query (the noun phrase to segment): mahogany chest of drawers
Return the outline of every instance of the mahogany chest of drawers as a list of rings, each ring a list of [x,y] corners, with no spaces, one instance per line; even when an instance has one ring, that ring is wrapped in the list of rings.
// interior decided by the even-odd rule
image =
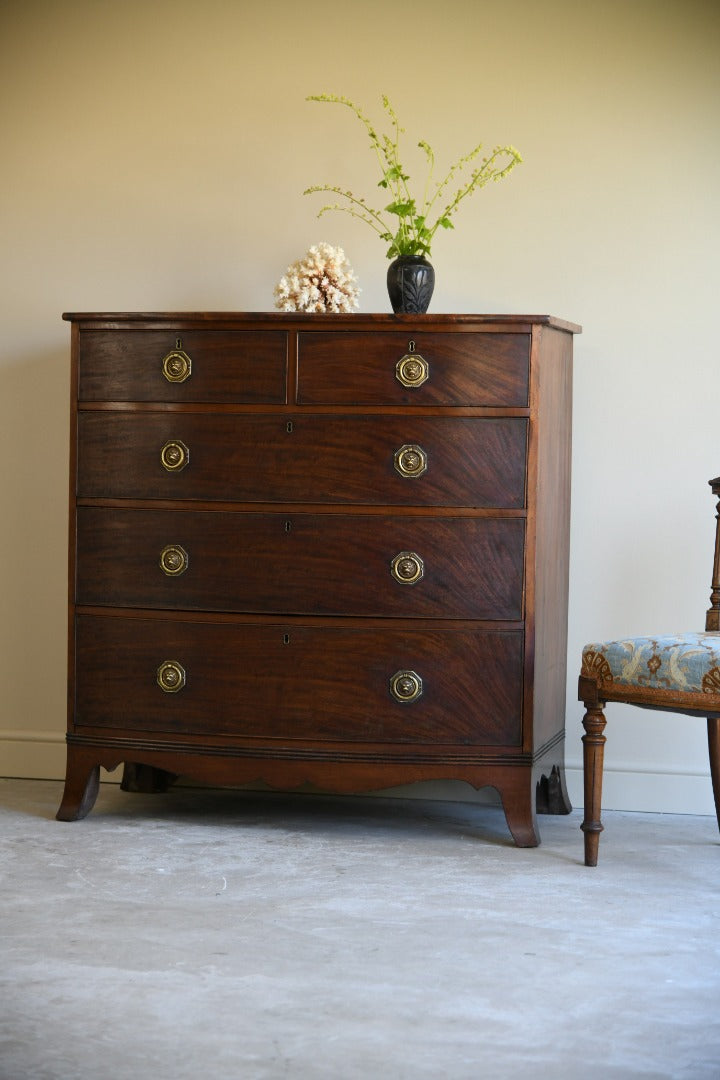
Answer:
[[[125,786],[162,787],[178,774],[221,785],[260,780],[284,789],[310,783],[331,792],[360,792],[421,780],[456,779],[499,790],[511,833],[520,846],[539,843],[535,811],[567,812],[563,767],[567,602],[572,336],[580,328],[547,316],[391,316],[192,313],[188,314],[72,314],[72,386],[68,765],[60,820],[82,818],[94,805],[100,769],[125,764]]]

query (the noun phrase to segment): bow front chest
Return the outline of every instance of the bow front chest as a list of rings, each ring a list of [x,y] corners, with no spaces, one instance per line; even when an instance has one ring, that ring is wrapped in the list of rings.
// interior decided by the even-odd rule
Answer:
[[[71,544],[68,761],[61,820],[82,818],[94,804],[100,769],[125,764],[125,786],[162,787],[178,774],[221,785],[262,780],[282,789],[310,783],[330,792],[359,792],[422,780],[455,779],[498,789],[514,841],[526,847],[539,843],[535,811],[567,812],[563,770],[567,602],[572,334],[580,328],[547,316],[392,316],[193,313],[195,314],[66,314],[72,325]]]

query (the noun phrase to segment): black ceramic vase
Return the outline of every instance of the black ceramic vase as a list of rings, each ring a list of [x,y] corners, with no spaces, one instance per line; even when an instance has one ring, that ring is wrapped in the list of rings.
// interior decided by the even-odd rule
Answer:
[[[394,313],[425,313],[429,306],[433,292],[435,280],[434,269],[424,256],[407,255],[396,258],[388,267],[387,278],[388,293]]]

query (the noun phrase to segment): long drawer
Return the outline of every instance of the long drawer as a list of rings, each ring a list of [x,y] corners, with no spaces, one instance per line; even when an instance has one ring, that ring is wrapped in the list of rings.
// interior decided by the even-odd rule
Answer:
[[[274,623],[252,624],[89,616],[76,618],[76,728],[112,729],[114,733],[155,731],[171,736],[208,734],[268,741],[299,739],[381,743],[519,745],[521,737],[522,667],[522,633],[456,629],[359,629]]]
[[[78,497],[229,501],[522,508],[525,500],[526,419],[401,415],[364,415],[336,416],[298,413],[286,415],[173,412],[85,411],[78,413]]]
[[[522,618],[524,520],[519,518],[490,518],[307,514],[280,514],[108,509],[84,506],[77,511],[77,600],[79,604],[217,611],[514,620]]]
[[[406,332],[301,332],[298,336],[298,402],[302,404],[398,404],[455,406],[466,405],[524,407],[528,402],[529,356],[530,335],[526,333],[430,333],[410,329]]]
[[[287,335],[286,331],[236,331],[192,330],[179,333],[165,330],[102,331],[84,330],[80,338],[78,378],[78,392],[80,401],[130,401],[240,403],[284,403],[286,399]]]

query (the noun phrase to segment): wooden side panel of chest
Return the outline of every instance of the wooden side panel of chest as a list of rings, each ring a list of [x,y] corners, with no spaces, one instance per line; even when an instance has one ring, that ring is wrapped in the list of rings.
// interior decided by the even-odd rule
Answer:
[[[571,326],[546,317],[199,315],[74,315],[71,507],[68,772],[60,819],[81,818],[92,806],[99,768],[131,763],[220,784],[260,779],[280,787],[310,782],[335,791],[361,791],[422,779],[457,779],[498,788],[515,842],[536,845],[536,784],[541,808],[564,813],[563,758],[570,417]]]

